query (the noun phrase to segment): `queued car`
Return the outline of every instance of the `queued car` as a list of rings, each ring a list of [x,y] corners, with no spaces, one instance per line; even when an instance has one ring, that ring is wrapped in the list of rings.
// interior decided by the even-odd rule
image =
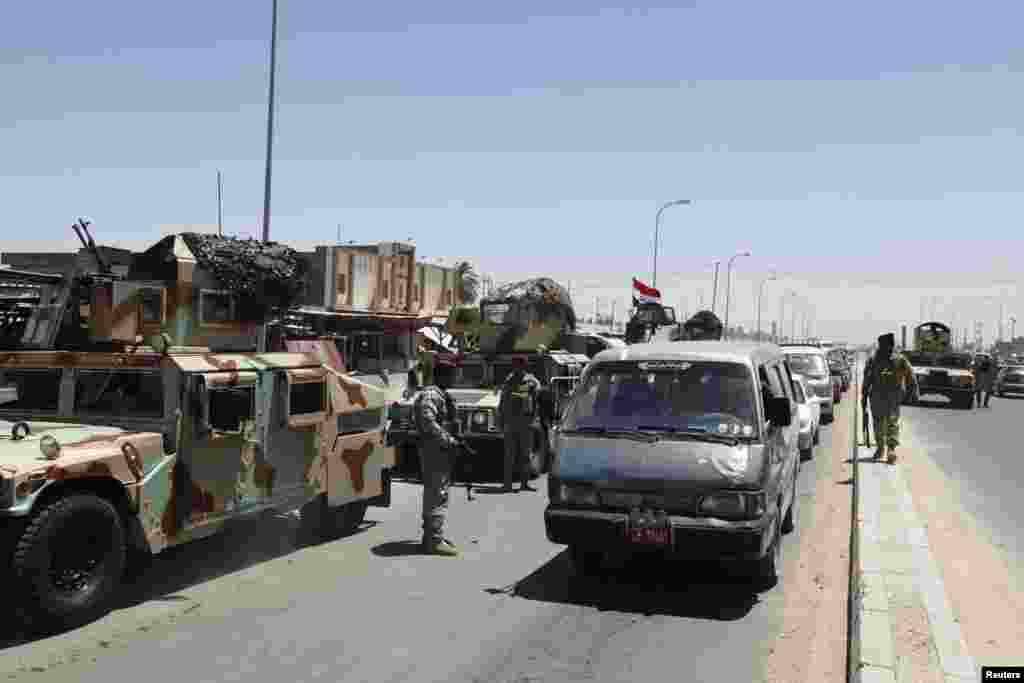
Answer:
[[[997,377],[993,388],[996,395],[1002,397],[1010,395],[1019,395],[1024,394],[1024,365],[1008,365],[1000,371]]]
[[[836,394],[840,392],[838,382],[833,381],[825,352],[816,346],[785,346],[781,349],[785,355],[790,368],[793,372],[803,375],[808,387],[819,400],[821,413],[821,424],[829,424],[834,421],[835,405],[838,401]]]
[[[793,389],[794,399],[798,407],[800,424],[799,439],[799,448],[802,459],[807,460],[813,458],[814,446],[820,442],[820,426],[821,412],[819,399],[813,395],[804,376],[793,373]]]
[[[748,566],[756,583],[769,587],[781,577],[781,536],[795,529],[798,498],[796,488],[800,462],[798,451],[798,409],[785,357],[776,346],[709,341],[642,344],[603,352],[593,359],[569,401],[555,437],[555,451],[548,483],[549,503],[544,514],[546,534],[551,542],[568,545],[576,574],[583,576],[596,572],[607,554],[643,553],[668,559],[707,560]]]

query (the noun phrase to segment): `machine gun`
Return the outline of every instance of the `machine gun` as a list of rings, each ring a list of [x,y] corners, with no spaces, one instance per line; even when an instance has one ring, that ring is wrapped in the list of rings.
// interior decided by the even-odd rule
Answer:
[[[105,275],[111,275],[112,271],[110,266],[103,258],[88,229],[91,222],[87,219],[80,217],[77,222],[71,226],[82,243],[84,248],[95,258],[100,274]]]

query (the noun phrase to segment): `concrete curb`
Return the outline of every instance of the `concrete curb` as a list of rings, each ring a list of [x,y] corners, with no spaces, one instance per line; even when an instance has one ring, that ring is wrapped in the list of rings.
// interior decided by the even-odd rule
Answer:
[[[927,534],[919,519],[900,466],[870,463],[858,471],[855,495],[856,524],[852,532],[857,538],[858,550],[855,577],[851,577],[851,585],[857,584],[858,590],[852,601],[858,614],[850,620],[857,627],[849,634],[860,653],[851,661],[851,680],[866,683],[893,683],[905,679],[897,653],[900,642],[894,616],[893,592],[899,587],[906,590],[925,608],[928,623],[927,646],[936,656],[943,679],[948,683],[979,680],[980,671],[968,651],[958,622],[947,598],[945,587],[929,547]],[[873,449],[858,446],[855,460],[870,458]]]

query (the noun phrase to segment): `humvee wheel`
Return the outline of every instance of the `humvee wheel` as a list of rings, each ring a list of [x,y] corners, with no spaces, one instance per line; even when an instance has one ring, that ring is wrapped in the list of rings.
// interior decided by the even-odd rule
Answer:
[[[363,522],[368,505],[365,501],[355,501],[348,504],[330,508],[325,494],[320,494],[313,500],[304,505],[301,511],[302,532],[311,536],[317,542],[327,542],[354,533]]]
[[[126,535],[120,515],[110,502],[92,494],[74,494],[50,502],[34,515],[16,545],[11,566],[15,587],[15,594],[23,597],[28,615],[35,625],[47,628],[71,628],[91,621],[102,614],[120,584],[126,561]]]

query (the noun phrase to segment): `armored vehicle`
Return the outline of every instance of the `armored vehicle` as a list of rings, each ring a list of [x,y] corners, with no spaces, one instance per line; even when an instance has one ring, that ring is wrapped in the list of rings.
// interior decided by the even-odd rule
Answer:
[[[349,532],[360,526],[368,505],[390,505],[390,476],[395,450],[386,445],[387,422],[383,392],[339,372],[323,361],[327,353],[213,353],[201,348],[167,348],[166,336],[155,341],[131,353],[45,351],[0,353],[0,426],[0,517],[2,565],[9,575],[7,595],[31,622],[62,627],[79,625],[103,613],[118,590],[129,548],[148,554],[217,533],[233,519],[271,509],[301,509],[307,528],[325,539]]]
[[[914,329],[913,349],[904,354],[910,362],[917,380],[918,392],[916,396],[907,396],[905,400],[909,403],[916,403],[919,398],[926,395],[940,395],[949,399],[951,403],[961,408],[968,409],[972,408],[974,403],[975,378],[972,368],[971,354],[953,351],[951,341],[951,332],[949,327],[942,323],[933,321],[923,323]]]

